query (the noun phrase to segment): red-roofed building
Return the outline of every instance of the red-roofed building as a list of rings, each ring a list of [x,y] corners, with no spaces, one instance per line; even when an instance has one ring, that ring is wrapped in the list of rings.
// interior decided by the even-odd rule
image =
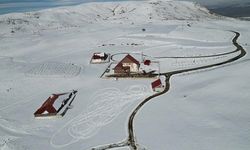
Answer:
[[[38,108],[34,114],[35,118],[49,118],[58,117],[62,117],[62,111],[66,110],[64,108],[68,102],[71,103],[72,103],[73,100],[77,91],[72,90],[74,91],[72,92],[56,94],[53,94],[44,102],[40,108]]]
[[[162,86],[162,83],[160,79],[158,79],[153,82],[151,84],[153,91],[157,92],[161,92],[163,90],[164,86],[163,84]]]
[[[42,105],[38,110],[34,113],[35,117],[38,116],[55,115],[57,114],[57,111],[55,107],[53,106],[55,102],[59,97],[60,96],[67,94],[68,93],[64,93],[60,94],[52,94]]]
[[[98,53],[94,53],[91,60],[91,63],[94,64],[102,63],[109,62],[108,57],[109,59],[109,55],[105,53],[101,52],[96,52]]]
[[[149,66],[151,63],[151,61],[149,60],[144,60],[144,65],[145,65]]]
[[[114,68],[114,73],[117,74],[124,74],[135,73],[139,71],[140,64],[139,61],[138,62],[135,58],[128,54],[128,55],[125,56]]]

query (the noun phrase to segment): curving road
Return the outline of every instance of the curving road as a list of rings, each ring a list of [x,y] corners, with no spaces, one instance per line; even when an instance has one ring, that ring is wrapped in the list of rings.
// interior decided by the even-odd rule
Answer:
[[[229,52],[215,55],[203,56],[183,57],[154,57],[157,58],[196,58],[209,57],[213,57],[231,54],[233,53],[240,52],[240,54],[223,62],[213,64],[204,66],[187,69],[180,70],[169,72],[164,73],[160,73],[161,76],[165,76],[165,87],[163,91],[150,96],[145,99],[134,109],[129,118],[128,123],[128,137],[125,141],[119,142],[115,144],[110,144],[102,146],[96,148],[92,148],[92,150],[103,150],[121,147],[129,146],[131,150],[137,150],[139,149],[139,145],[136,141],[134,127],[134,119],[138,111],[148,102],[154,98],[164,94],[165,93],[169,91],[170,85],[169,81],[170,81],[170,76],[182,73],[187,72],[204,69],[223,65],[229,63],[233,62],[245,56],[246,52],[242,46],[237,43],[237,41],[240,35],[240,33],[233,31],[229,31],[235,33],[235,36],[232,41],[233,44],[236,48],[236,50]]]
[[[169,90],[170,86],[169,82],[170,78],[170,76],[165,75],[166,79],[165,77],[165,87],[163,91],[155,94],[148,97],[137,106],[132,113],[129,118],[128,127],[129,136],[128,139],[128,145],[134,150],[138,149],[137,148],[137,143],[136,145],[134,130],[133,123],[135,116],[140,109],[149,101],[152,99],[165,93]]]
[[[242,46],[237,43],[237,39],[239,38],[240,34],[240,33],[234,31],[230,31],[236,34],[232,41],[233,44],[236,48],[237,49],[232,52],[234,53],[240,51],[241,53],[237,56],[230,59],[226,61],[214,64],[204,66],[188,69],[181,70],[164,73],[161,73],[161,75],[165,75],[166,74],[171,75],[178,74],[180,73],[193,71],[203,69],[214,67],[222,65],[229,63],[230,63],[239,59],[246,55],[246,51],[244,50]]]
[[[128,139],[128,143],[130,147],[132,150],[136,150],[138,149],[138,145],[135,140],[135,136],[133,124],[134,119],[136,114],[143,106],[144,105],[153,98],[154,98],[163,94],[167,92],[168,91],[170,86],[169,81],[171,76],[173,75],[182,73],[187,72],[203,69],[214,67],[226,64],[237,60],[241,58],[246,55],[246,51],[244,50],[242,46],[237,43],[237,39],[239,38],[240,34],[240,33],[234,31],[230,31],[236,34],[232,41],[233,44],[236,48],[236,50],[224,54],[223,55],[227,54],[231,54],[240,51],[241,53],[237,56],[232,58],[226,61],[214,64],[204,66],[188,69],[181,70],[163,73],[159,74],[165,76],[165,87],[164,91],[155,94],[147,98],[143,101],[136,107],[132,113],[129,118],[128,127],[129,136]],[[217,54],[219,55],[213,55],[216,56],[220,56],[223,54]],[[161,58],[165,58],[167,57],[163,57]]]

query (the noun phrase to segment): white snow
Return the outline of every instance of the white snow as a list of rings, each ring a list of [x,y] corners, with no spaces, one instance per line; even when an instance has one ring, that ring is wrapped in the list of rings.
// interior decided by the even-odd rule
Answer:
[[[128,118],[133,109],[146,97],[153,94],[150,83],[155,79],[122,79],[116,80],[99,78],[109,64],[88,64],[94,52],[103,52],[113,54],[121,53],[144,54],[153,60],[160,62],[160,71],[164,72],[201,66],[221,62],[238,55],[238,53],[221,56],[205,58],[156,58],[177,56],[182,57],[212,55],[230,52],[236,49],[231,40],[236,35],[228,30],[238,31],[241,35],[238,41],[249,53],[250,22],[233,19],[209,14],[208,10],[194,3],[178,1],[153,1],[108,2],[83,4],[76,6],[56,8],[33,12],[0,15],[0,149],[7,150],[17,150],[34,149],[38,150],[73,149],[82,149],[87,150],[100,145],[115,143],[127,138],[127,128]],[[164,150],[168,149],[177,150],[183,149],[188,150],[249,150],[250,131],[249,70],[249,54],[244,57],[230,64],[215,68],[185,73],[173,76],[170,81],[170,90],[165,94],[150,101],[136,115],[134,124],[136,137],[139,144],[147,149],[158,150]],[[38,120],[34,119],[33,113],[50,94],[70,91],[76,89],[78,93],[73,103],[74,107],[68,111],[64,117],[53,120]],[[115,149],[129,149],[125,147]],[[114,59],[120,59],[118,55]]]
[[[77,66],[73,64],[68,64],[52,62],[49,62],[45,63],[36,65],[25,73],[25,75],[35,77],[74,77],[78,75],[79,75],[80,71],[81,71],[81,67]]]

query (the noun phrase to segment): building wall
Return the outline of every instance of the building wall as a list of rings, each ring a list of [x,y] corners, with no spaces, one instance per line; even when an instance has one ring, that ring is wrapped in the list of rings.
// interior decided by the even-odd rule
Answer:
[[[134,72],[138,72],[139,70],[139,66],[137,64],[131,63],[127,63],[123,64],[123,67],[118,67],[114,69],[114,73],[124,74],[127,73]],[[125,68],[129,68],[127,70],[123,69]]]
[[[94,63],[99,63],[104,62],[100,59],[92,59],[91,62]]]
[[[139,70],[139,68],[137,64],[133,63],[123,63],[123,66],[126,67],[130,67],[130,72],[138,72]]]
[[[123,58],[125,59],[121,62],[119,63],[122,63],[122,66],[118,66],[115,68],[114,69],[114,73],[124,74],[130,72],[138,72],[139,70],[139,66],[128,58]],[[124,72],[126,71],[121,67],[128,67],[129,69],[129,71],[128,72]]]
[[[114,71],[115,74],[124,74],[125,73],[123,69],[121,68],[116,68]]]

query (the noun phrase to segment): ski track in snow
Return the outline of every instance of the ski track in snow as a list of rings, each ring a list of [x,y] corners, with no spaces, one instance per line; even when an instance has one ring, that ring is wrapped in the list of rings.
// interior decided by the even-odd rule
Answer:
[[[127,90],[122,91],[116,88],[106,88],[98,91],[93,95],[92,100],[94,103],[89,106],[86,111],[84,111],[67,123],[60,129],[55,132],[51,137],[50,144],[54,147],[58,148],[67,146],[76,142],[82,139],[88,139],[92,137],[104,126],[110,123],[122,113],[126,108],[130,104],[149,95],[150,95],[149,89],[143,85],[133,85],[126,89]],[[56,140],[59,135],[65,129],[70,136],[72,140],[67,143],[61,144],[56,144]]]
[[[80,71],[81,71],[81,67],[78,66],[74,64],[68,64],[56,62],[49,62],[45,63],[39,64],[35,66],[24,74],[29,77],[52,77],[50,76],[57,77],[74,77],[78,75],[79,75]]]
[[[0,134],[0,149],[3,150],[30,150],[27,146],[23,145],[20,144],[15,141],[20,137],[10,136],[5,136],[7,135],[1,136]]]

